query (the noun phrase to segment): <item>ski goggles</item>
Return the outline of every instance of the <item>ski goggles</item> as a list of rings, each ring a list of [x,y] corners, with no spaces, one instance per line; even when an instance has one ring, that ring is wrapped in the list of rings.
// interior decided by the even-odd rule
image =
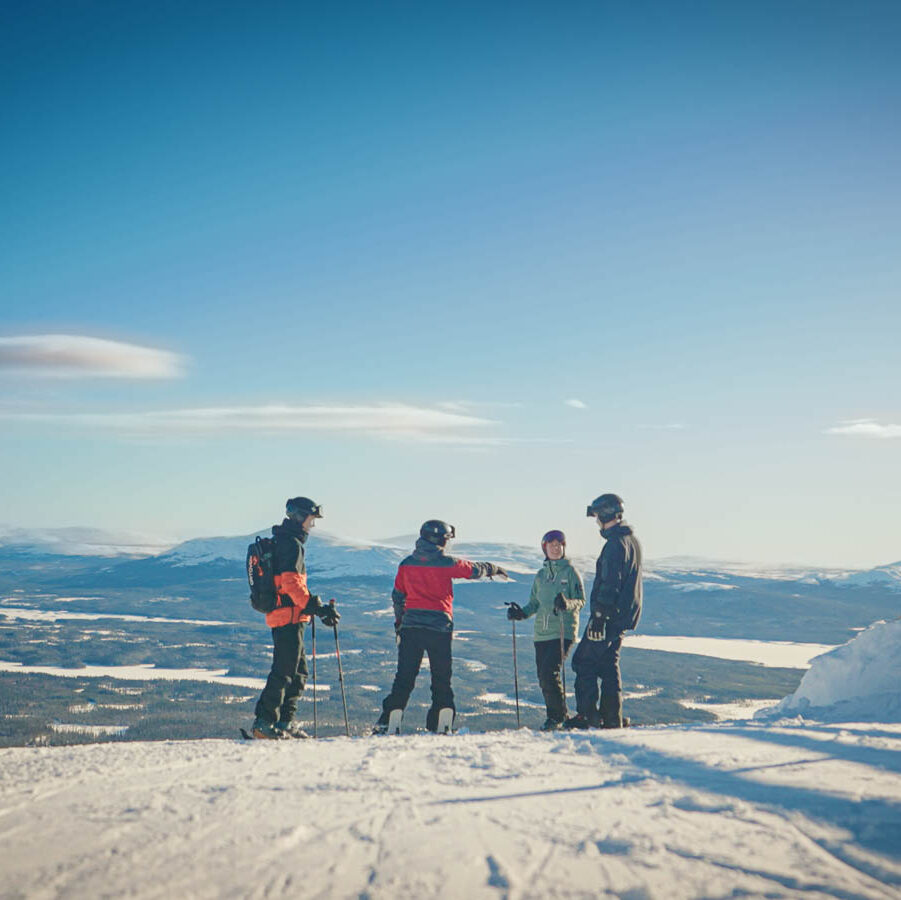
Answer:
[[[563,544],[567,543],[564,533],[559,530],[551,530],[542,537],[541,542],[543,544],[549,543],[553,541],[558,541]]]

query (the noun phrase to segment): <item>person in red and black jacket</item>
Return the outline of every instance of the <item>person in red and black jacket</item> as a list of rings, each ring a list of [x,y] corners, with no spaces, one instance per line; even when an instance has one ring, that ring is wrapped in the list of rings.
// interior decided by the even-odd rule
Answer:
[[[273,662],[266,684],[256,705],[253,735],[258,738],[307,737],[294,723],[299,695],[303,691],[308,674],[303,643],[304,626],[315,613],[329,628],[341,618],[332,605],[324,605],[318,596],[311,594],[307,586],[304,545],[317,519],[322,517],[322,507],[305,496],[287,500],[285,520],[272,528],[275,545],[273,556],[277,605],[265,618],[273,632]]]
[[[422,525],[413,553],[400,562],[392,595],[395,618],[395,630],[398,636],[398,666],[391,692],[383,702],[383,711],[374,728],[375,734],[386,731],[391,711],[405,708],[413,687],[425,652],[429,657],[432,704],[427,714],[426,726],[429,731],[437,731],[439,711],[444,708],[455,709],[451,680],[452,673],[451,646],[453,631],[453,579],[475,579],[485,576],[508,576],[503,568],[492,563],[476,562],[450,557],[445,552],[447,541],[455,537],[455,528],[440,520],[428,520]]]

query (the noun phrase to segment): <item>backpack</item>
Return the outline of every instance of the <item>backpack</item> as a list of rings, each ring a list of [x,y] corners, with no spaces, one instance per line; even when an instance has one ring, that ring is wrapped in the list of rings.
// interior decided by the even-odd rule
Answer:
[[[269,613],[277,607],[278,598],[274,578],[274,558],[275,542],[273,538],[264,538],[256,537],[255,541],[248,546],[246,567],[250,594],[250,602],[252,607],[260,613]]]

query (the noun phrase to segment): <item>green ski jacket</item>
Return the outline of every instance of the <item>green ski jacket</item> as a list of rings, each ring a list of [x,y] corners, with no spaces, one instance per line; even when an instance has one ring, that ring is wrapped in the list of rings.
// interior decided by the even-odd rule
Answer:
[[[565,557],[559,560],[546,559],[542,568],[536,575],[532,588],[529,602],[523,609],[527,616],[535,615],[534,642],[559,639],[560,635],[560,621],[562,616],[564,639],[576,640],[579,622],[579,613],[585,602],[584,588],[580,575]],[[577,606],[575,610],[554,614],[554,599],[561,591],[565,597],[576,601]]]

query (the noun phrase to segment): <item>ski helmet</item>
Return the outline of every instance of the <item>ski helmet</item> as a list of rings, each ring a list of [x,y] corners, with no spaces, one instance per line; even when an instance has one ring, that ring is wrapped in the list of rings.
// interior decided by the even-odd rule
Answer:
[[[546,558],[547,556],[546,545],[553,541],[558,541],[563,544],[565,553],[566,538],[564,533],[559,530],[551,530],[544,534],[541,540],[541,548]]]
[[[596,498],[587,508],[587,517],[593,517],[598,516],[602,523],[610,521],[623,513],[624,507],[622,499],[617,495],[610,493],[606,493]]]
[[[429,520],[424,522],[420,529],[420,537],[427,541],[436,545],[441,546],[445,544],[447,540],[455,538],[455,527],[441,520]]]
[[[286,516],[291,519],[301,524],[311,515],[317,518],[322,518],[323,514],[321,505],[306,497],[289,498],[286,502]]]

